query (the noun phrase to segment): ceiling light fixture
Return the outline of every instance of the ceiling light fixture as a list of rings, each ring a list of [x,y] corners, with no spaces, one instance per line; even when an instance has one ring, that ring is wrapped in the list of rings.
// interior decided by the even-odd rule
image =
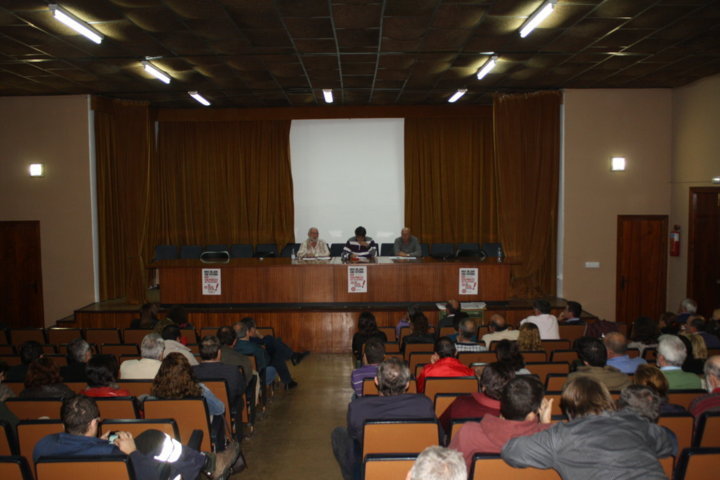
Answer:
[[[333,103],[333,96],[332,89],[324,89],[322,90],[324,98],[324,99],[326,103]]]
[[[480,80],[486,76],[489,72],[493,70],[496,65],[497,60],[497,56],[491,56],[486,62],[478,72],[477,75],[477,79]]]
[[[171,80],[169,76],[164,72],[153,65],[147,61],[142,61],[143,66],[145,71],[149,73],[164,83],[169,84]]]
[[[525,38],[542,22],[552,13],[557,0],[548,0],[530,16],[526,22],[521,26],[520,33],[521,38]]]
[[[467,91],[467,89],[458,89],[448,100],[449,103],[453,103],[455,102],[463,96]]]
[[[194,99],[201,104],[205,106],[209,106],[212,104],[196,91],[189,91],[188,94]]]
[[[29,173],[31,177],[40,177],[44,176],[44,165],[41,163],[35,163],[29,165]]]
[[[56,4],[50,4],[49,8],[52,13],[54,18],[87,38],[97,44],[101,43],[104,37],[89,25],[63,9]]]
[[[611,160],[611,171],[625,171],[626,167],[626,158],[624,157],[612,157]]]

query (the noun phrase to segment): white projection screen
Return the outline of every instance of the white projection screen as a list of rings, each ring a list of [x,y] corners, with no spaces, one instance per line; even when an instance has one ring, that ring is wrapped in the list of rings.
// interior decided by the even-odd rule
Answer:
[[[290,137],[291,165],[294,193],[295,238],[298,243],[306,239],[308,227],[315,226],[319,228],[321,238],[329,243],[343,243],[353,234],[356,227],[362,225],[378,244],[393,242],[403,226],[404,212],[404,119],[334,119],[330,120],[294,120],[291,125]]]

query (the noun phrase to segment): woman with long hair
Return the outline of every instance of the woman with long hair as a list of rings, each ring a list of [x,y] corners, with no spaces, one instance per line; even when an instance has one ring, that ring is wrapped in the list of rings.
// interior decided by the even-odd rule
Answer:
[[[520,351],[534,351],[543,350],[540,334],[538,327],[533,323],[527,322],[529,323],[522,324],[519,329],[519,334],[517,342]]]
[[[74,396],[74,392],[62,382],[62,380],[59,369],[52,360],[43,356],[32,361],[28,367],[27,373],[24,381],[25,389],[19,394],[19,398],[25,399],[40,398],[68,398]]]
[[[659,368],[654,365],[647,364],[643,364],[638,366],[637,370],[633,376],[633,384],[646,386],[651,388],[658,393],[661,401],[660,406],[660,414],[673,413],[686,413],[687,411],[683,406],[669,403],[668,398],[669,385],[665,375],[661,372]]]
[[[361,312],[358,322],[358,332],[355,333],[352,340],[352,349],[357,363],[362,361],[362,348],[365,342],[370,338],[379,338],[383,343],[387,342],[387,337],[385,333],[379,330],[374,316],[370,311]]]
[[[496,351],[497,361],[507,365],[514,371],[516,375],[525,375],[532,373],[526,368],[524,358],[520,350],[517,342],[516,342],[505,339],[497,342]]]

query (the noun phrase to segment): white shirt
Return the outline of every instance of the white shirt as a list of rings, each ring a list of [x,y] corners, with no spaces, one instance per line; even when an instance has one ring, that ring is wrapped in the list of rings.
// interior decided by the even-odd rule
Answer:
[[[504,340],[517,341],[519,334],[519,330],[514,330],[506,329],[501,331],[485,334],[482,338],[482,340],[489,349],[491,342]]]
[[[553,340],[560,339],[558,323],[556,316],[549,314],[531,315],[520,322],[521,325],[528,322],[534,324],[538,327],[541,340]]]
[[[161,365],[161,361],[154,359],[142,358],[140,359],[133,359],[124,361],[120,367],[120,378],[124,380],[129,379],[154,379]]]
[[[326,242],[321,239],[318,239],[315,246],[313,247],[310,239],[306,239],[300,246],[297,256],[300,258],[309,257],[321,257],[330,256],[330,252]]]

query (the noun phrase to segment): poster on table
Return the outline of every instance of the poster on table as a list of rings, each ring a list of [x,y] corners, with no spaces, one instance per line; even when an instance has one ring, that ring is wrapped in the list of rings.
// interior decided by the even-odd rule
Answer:
[[[478,295],[478,268],[459,268],[459,295]]]
[[[367,266],[348,266],[348,293],[367,293]]]
[[[221,295],[221,289],[222,285],[221,280],[221,270],[219,269],[207,268],[209,269],[202,269],[202,295]]]

